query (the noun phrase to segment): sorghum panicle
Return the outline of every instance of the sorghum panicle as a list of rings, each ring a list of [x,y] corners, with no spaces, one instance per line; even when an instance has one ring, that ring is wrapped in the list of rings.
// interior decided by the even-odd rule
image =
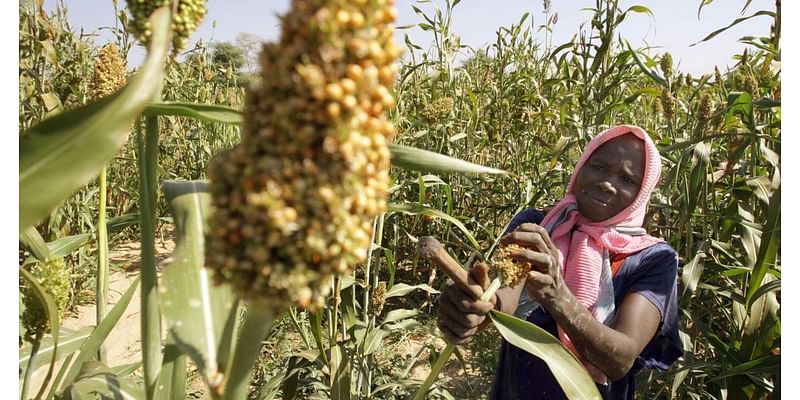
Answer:
[[[371,306],[373,311],[377,316],[381,313],[385,304],[386,299],[387,285],[385,281],[379,281],[373,290],[370,300]]]
[[[125,84],[127,68],[125,60],[122,58],[120,50],[117,45],[112,43],[101,48],[94,64],[94,71],[91,86],[91,94],[92,98],[99,98],[107,96],[115,92]]]
[[[38,279],[40,284],[52,298],[55,303],[60,322],[62,318],[70,297],[71,289],[70,273],[66,264],[61,258],[55,258],[36,265],[32,268],[31,273]],[[26,330],[25,339],[32,343],[43,333],[50,328],[47,312],[30,284],[21,290],[25,310],[22,316],[23,325]]]
[[[711,96],[706,93],[701,96],[698,108],[698,117],[703,120],[707,119],[711,116],[713,105],[711,100]]]
[[[451,97],[442,97],[426,105],[423,110],[422,113],[426,121],[431,122],[438,122],[446,118],[453,109],[454,105],[454,99]]]
[[[676,107],[676,101],[674,97],[670,91],[666,88],[662,90],[661,101],[665,118],[671,119],[675,115]]]
[[[216,280],[230,282],[243,297],[269,299],[277,310],[297,304],[313,308],[321,305],[329,292],[332,275],[352,273],[353,265],[364,261],[370,246],[373,219],[386,209],[390,162],[388,143],[396,131],[383,113],[395,104],[391,89],[398,70],[394,63],[400,52],[393,39],[393,22],[397,14],[391,0],[347,1],[293,0],[288,14],[282,17],[281,42],[264,44],[260,57],[262,76],[260,85],[247,91],[241,144],[212,160],[209,170],[215,213],[211,216],[207,245],[207,266],[214,270]]]
[[[672,67],[673,69],[673,60],[671,54],[668,52],[661,56],[660,63],[660,67],[665,77],[668,78],[672,76],[673,72]]]
[[[206,13],[206,0],[177,0],[172,17],[171,28],[173,32],[173,55],[186,48],[188,39],[202,21]],[[152,32],[148,18],[155,10],[163,6],[174,5],[173,0],[127,0],[128,8],[131,15],[131,27],[133,32],[141,42],[147,46],[151,40]]]
[[[525,277],[531,266],[529,264],[516,261],[511,257],[513,253],[521,249],[521,246],[514,244],[509,244],[502,247],[498,248],[491,260],[490,265],[489,274],[492,279],[499,277],[501,281],[500,287],[513,287],[520,283]]]

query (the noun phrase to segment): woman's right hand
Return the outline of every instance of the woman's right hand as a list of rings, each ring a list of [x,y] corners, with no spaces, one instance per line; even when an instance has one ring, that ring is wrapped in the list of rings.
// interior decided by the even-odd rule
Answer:
[[[437,325],[449,343],[461,344],[466,342],[491,321],[485,317],[494,307],[496,300],[494,295],[490,301],[480,301],[457,285],[451,282],[443,291],[439,298],[439,308]],[[489,279],[486,265],[481,263],[472,268],[468,275],[470,283],[477,283],[485,290],[488,286]]]

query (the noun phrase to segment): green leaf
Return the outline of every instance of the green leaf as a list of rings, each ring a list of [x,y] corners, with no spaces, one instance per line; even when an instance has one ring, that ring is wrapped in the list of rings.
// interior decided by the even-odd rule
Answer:
[[[752,95],[746,92],[734,92],[729,95],[727,99],[728,108],[727,115],[728,117],[732,117],[738,115],[742,122],[749,127],[752,125],[753,115],[753,108]]]
[[[351,395],[350,389],[351,387],[350,359],[347,355],[343,346],[337,345],[331,349],[330,366],[332,373],[331,396],[331,400],[351,400]]]
[[[123,378],[118,376],[109,368],[100,362],[94,361],[86,361],[81,368],[80,374],[75,381],[68,389],[65,398],[69,400],[94,399],[98,398],[119,399],[129,400],[138,399],[144,399],[145,394],[143,389],[135,384],[130,378]]]
[[[465,161],[422,149],[394,144],[390,144],[389,147],[391,154],[391,161],[393,165],[404,169],[418,171],[426,171],[444,173],[469,173],[492,174],[510,174],[502,170],[487,167]]]
[[[213,382],[217,379],[218,371],[225,368],[218,365],[218,351],[226,324],[231,313],[235,311],[235,296],[229,285],[214,285],[208,270],[204,266],[204,234],[207,216],[211,213],[211,200],[207,181],[178,182],[174,181],[166,181],[163,185],[166,198],[175,224],[176,236],[176,245],[169,262],[163,269],[160,285],[160,300],[167,330],[175,339],[175,343],[191,357],[206,380]]]
[[[573,399],[602,399],[593,380],[584,367],[566,347],[557,339],[541,328],[529,322],[524,321],[507,314],[493,310],[490,315],[496,327],[506,341],[523,350],[539,358],[546,363],[568,398]]]
[[[36,259],[42,262],[46,261],[51,256],[51,252],[41,235],[35,228],[31,226],[22,231],[19,240],[21,244],[31,252]]]
[[[394,309],[396,310],[389,311],[384,319],[383,323],[387,323],[394,322],[402,320],[416,316],[420,314],[420,311],[415,309]]]
[[[731,376],[745,374],[751,374],[769,372],[774,372],[776,373],[780,371],[781,357],[778,355],[770,355],[745,362],[728,369],[718,375],[715,375],[710,381],[721,379]]]
[[[68,236],[46,244],[52,256],[61,258],[67,256],[85,244],[90,239],[92,235],[88,233]]]
[[[387,292],[385,298],[404,296],[409,293],[415,290],[422,290],[429,293],[434,294],[438,294],[441,292],[426,284],[410,285],[403,283],[399,283],[392,286]]]
[[[680,299],[682,305],[686,306],[691,298],[697,287],[700,279],[704,270],[706,256],[710,245],[710,241],[705,241],[700,245],[691,261],[682,268],[681,280],[682,292]]]
[[[186,398],[186,379],[187,375],[186,368],[186,355],[182,353],[179,347],[174,344],[174,338],[171,337],[164,349],[164,356],[163,361],[155,391],[154,399],[159,400],[163,400],[182,399]]]
[[[162,103],[154,103],[147,106],[144,111],[145,116],[184,116],[207,122],[213,122],[236,125],[241,124],[243,120],[241,110],[226,106],[194,103],[170,102],[164,102]]]
[[[53,360],[53,352],[56,351],[55,360],[57,361],[62,359],[78,350],[82,344],[89,336],[93,330],[93,326],[85,326],[76,331],[61,327],[59,331],[60,335],[57,341],[57,349],[51,335],[47,335],[42,338],[33,366],[34,370],[45,364],[47,358]],[[24,375],[30,356],[31,345],[28,342],[19,350],[19,368],[22,375]]]
[[[83,364],[91,360],[95,357],[99,348],[111,331],[116,325],[130,302],[139,285],[140,278],[137,278],[120,298],[106,316],[94,330],[90,336],[84,341],[74,362],[70,368],[62,384],[64,388],[68,388],[73,384],[83,368]]]
[[[639,68],[644,73],[650,77],[653,81],[657,83],[663,87],[667,87],[669,86],[666,80],[659,75],[658,73],[644,65],[644,64],[639,57],[638,53],[633,49],[628,41],[625,41],[625,45],[627,46],[629,52]]]
[[[387,333],[387,332],[381,329],[373,329],[369,331],[364,339],[363,351],[362,356],[365,356],[371,354],[375,351],[381,346],[382,340]]]
[[[752,305],[753,299],[756,292],[761,286],[768,269],[774,266],[780,245],[780,229],[781,199],[781,187],[779,186],[773,193],[770,198],[767,216],[767,221],[762,231],[761,240],[757,255],[757,259],[749,280],[746,297],[746,301],[748,308]]]
[[[745,17],[738,18],[731,23],[727,26],[716,30],[711,33],[701,40],[697,42],[690,45],[689,47],[692,47],[698,44],[709,40],[721,33],[740,23],[755,17],[760,16],[766,16],[775,17],[775,13],[770,11],[763,10],[755,13],[749,16]],[[698,12],[699,15],[699,9]]]
[[[399,212],[411,215],[426,215],[440,218],[452,223],[459,228],[469,241],[475,250],[479,250],[481,247],[470,231],[457,219],[439,210],[432,208],[422,206],[418,204],[413,204],[409,203],[403,204],[390,203],[388,209],[389,212]]]
[[[153,13],[150,20],[153,33],[153,40],[143,67],[124,88],[112,95],[73,110],[58,114],[39,123],[20,136],[19,149],[19,232],[36,223],[80,187],[98,175],[99,171],[110,161],[126,141],[132,124],[144,109],[146,104],[160,91],[164,73],[163,68],[169,44],[170,11],[166,7]]]
[[[250,381],[250,377],[260,350],[262,341],[269,332],[275,319],[280,317],[268,299],[257,299],[247,303],[247,313],[241,326],[232,357],[225,374],[226,379],[223,399],[237,400],[246,398]]]
[[[110,234],[114,233],[119,232],[128,227],[134,225],[138,223],[140,218],[138,213],[129,213],[112,218],[107,221],[107,232]]]

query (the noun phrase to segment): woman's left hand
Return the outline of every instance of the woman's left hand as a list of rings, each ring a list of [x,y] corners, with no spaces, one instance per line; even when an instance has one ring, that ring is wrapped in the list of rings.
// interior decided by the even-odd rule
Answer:
[[[525,223],[518,226],[515,230],[500,239],[503,245],[514,243],[519,245],[523,248],[511,255],[520,262],[526,262],[531,264],[531,269],[528,274],[526,287],[530,295],[541,303],[551,302],[558,298],[558,294],[563,284],[560,274],[559,254],[548,233],[542,226],[531,223]]]

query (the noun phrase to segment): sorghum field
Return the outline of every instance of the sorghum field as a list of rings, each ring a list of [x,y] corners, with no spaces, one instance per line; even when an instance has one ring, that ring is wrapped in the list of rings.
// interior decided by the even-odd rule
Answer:
[[[256,70],[245,70],[245,50],[225,41],[187,47],[187,39],[205,17],[206,0],[113,0],[118,19],[107,22],[115,40],[107,44],[71,25],[66,2],[47,13],[40,1],[19,1],[19,318],[19,394],[22,399],[132,398],[137,399],[305,399],[486,398],[502,336],[509,330],[535,354],[538,345],[524,337],[555,340],[531,327],[500,319],[451,354],[436,327],[437,295],[447,281],[445,273],[416,253],[419,239],[433,235],[465,268],[491,257],[509,219],[524,207],[550,207],[561,198],[573,165],[590,137],[609,126],[624,123],[642,126],[659,146],[663,164],[662,183],[652,199],[646,229],[668,241],[680,254],[678,290],[684,355],[668,372],[640,371],[636,387],[642,399],[780,399],[780,295],[781,135],[780,0],[770,9],[752,9],[748,0],[725,4],[744,11],[729,27],[756,18],[774,19],[771,30],[740,38],[747,46],[733,67],[719,67],[697,77],[678,72],[668,52],[634,47],[617,31],[633,13],[654,16],[645,4],[622,9],[616,0],[596,0],[591,22],[566,43],[551,43],[556,13],[535,24],[527,13],[476,50],[462,45],[451,28],[456,1],[419,2],[417,29],[433,32],[434,43],[394,42],[396,10],[392,0],[294,0],[281,21],[281,40],[257,46]],[[596,395],[585,371],[570,355],[542,355],[573,374],[576,399]],[[137,42],[148,47],[142,65],[126,65],[126,56]],[[120,329],[136,336],[124,362],[118,357]],[[711,26],[703,41],[717,41],[727,27]],[[123,326],[133,306],[138,323]],[[88,311],[81,326],[65,323]],[[126,276],[125,286],[114,290],[117,276]],[[700,9],[713,1],[694,1]]]

